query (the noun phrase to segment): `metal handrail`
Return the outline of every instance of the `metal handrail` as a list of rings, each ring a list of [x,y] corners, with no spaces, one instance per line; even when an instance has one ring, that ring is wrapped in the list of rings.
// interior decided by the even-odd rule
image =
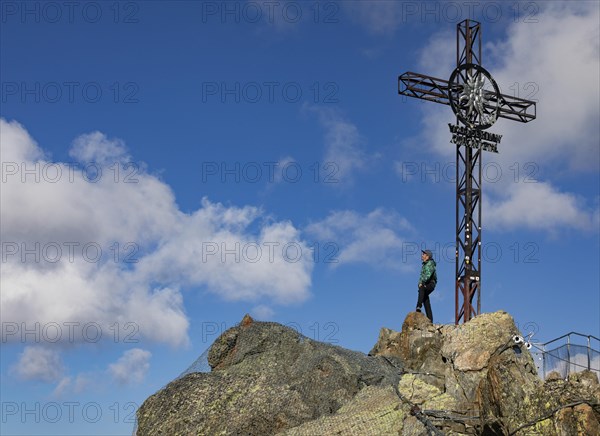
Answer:
[[[572,331],[572,332],[566,334],[562,336],[540,345],[545,346],[549,344],[557,341],[566,337],[570,337],[571,335],[575,335],[587,338],[588,340],[588,346],[590,346],[589,343],[590,338],[592,338],[599,342],[600,342],[600,338],[598,338],[592,335],[586,335],[576,332]]]
[[[540,345],[540,347],[535,347],[542,352],[543,366],[543,374],[544,378],[547,372],[546,367],[546,355],[548,354],[554,358],[558,358],[559,360],[563,360],[568,363],[566,370],[567,376],[571,371],[571,366],[580,367],[585,369],[598,371],[598,369],[591,367],[591,359],[590,352],[593,351],[600,354],[600,351],[594,349],[591,345],[591,339],[597,340],[600,344],[600,339],[592,335],[586,335],[573,331]],[[571,361],[571,346],[575,346],[575,345],[587,348],[587,365],[581,365]],[[571,344],[571,336],[578,336],[587,339],[587,345]],[[566,359],[563,359],[550,353],[554,351],[564,348],[565,346],[567,354]],[[548,351],[546,346],[566,338],[566,342],[552,350]]]

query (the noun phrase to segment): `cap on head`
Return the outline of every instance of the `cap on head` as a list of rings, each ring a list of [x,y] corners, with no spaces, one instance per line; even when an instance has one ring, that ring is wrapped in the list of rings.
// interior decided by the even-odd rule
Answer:
[[[433,254],[432,254],[431,250],[425,249],[427,250],[422,250],[421,249],[422,253],[426,254],[429,258],[433,258]]]

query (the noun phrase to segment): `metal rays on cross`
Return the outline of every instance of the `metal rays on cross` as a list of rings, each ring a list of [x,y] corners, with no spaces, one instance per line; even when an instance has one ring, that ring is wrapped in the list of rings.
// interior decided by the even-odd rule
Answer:
[[[482,150],[495,152],[502,136],[484,131],[493,125],[499,117],[524,123],[536,119],[536,102],[502,94],[490,73],[481,66],[481,28],[479,22],[467,19],[457,24],[457,48],[456,67],[448,80],[441,79],[417,73],[407,72],[398,77],[398,94],[449,105],[456,116],[456,124],[449,125],[452,136],[451,142],[456,145],[456,236],[455,297],[455,323],[466,322],[481,312],[481,210]],[[472,303],[477,294],[476,309]]]

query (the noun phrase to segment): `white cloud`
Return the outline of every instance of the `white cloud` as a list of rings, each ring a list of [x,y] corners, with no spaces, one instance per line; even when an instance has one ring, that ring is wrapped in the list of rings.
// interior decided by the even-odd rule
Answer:
[[[21,124],[15,121],[7,124],[4,119],[0,119],[0,127],[2,150],[2,162],[15,162],[19,163],[23,161],[36,161],[44,158],[44,154],[37,144]],[[7,170],[3,166],[2,170],[3,174]]]
[[[536,183],[521,183],[517,189],[506,190],[506,195],[491,201],[484,198],[485,222],[494,228],[505,229],[526,228],[553,231],[564,227],[587,231],[599,229],[598,211],[588,210],[583,201],[570,193],[560,192],[548,183],[538,182]]]
[[[53,382],[60,380],[65,369],[58,351],[41,346],[26,346],[21,354],[17,363],[13,366],[12,370],[20,379],[36,381]]]
[[[54,163],[40,158],[43,154],[42,149],[31,150],[35,145],[25,130],[17,123],[0,120],[0,135],[3,169],[17,167],[16,174],[4,173],[2,183],[2,241],[94,241],[107,247],[114,241],[134,241],[138,243],[160,239],[167,229],[175,224],[179,216],[174,197],[169,187],[155,177],[143,172],[135,175],[136,183],[124,183],[123,176],[115,183],[113,174],[106,167],[96,183],[86,182],[83,175],[92,173],[82,169],[91,162],[81,161],[81,168],[63,163]],[[92,152],[91,147],[95,145],[106,150],[114,149],[119,152],[114,162],[121,158],[120,146],[111,147],[106,144],[112,142],[106,138],[100,139],[97,134],[81,136],[75,140],[76,148],[87,149],[85,153],[75,152],[74,156],[84,155],[101,157],[105,163],[108,158],[104,151]],[[88,146],[81,145],[86,138],[93,140]],[[25,175],[25,170],[33,171],[34,175]]]
[[[257,209],[250,207],[228,209],[219,204],[213,204],[204,199],[202,203],[203,207],[188,218],[190,222],[163,244],[159,249],[145,257],[138,267],[138,277],[145,281],[156,278],[164,282],[183,280],[190,284],[205,283],[227,300],[234,301],[241,300],[254,301],[262,296],[283,304],[302,301],[307,298],[311,280],[312,265],[307,245],[302,241],[298,230],[289,222],[280,222],[265,224],[258,235],[242,234],[246,227],[261,214]]]
[[[139,336],[177,346],[187,343],[188,322],[181,292],[182,287],[202,287],[228,301],[242,300],[255,302],[264,297],[281,304],[300,302],[308,297],[313,265],[298,230],[288,221],[275,222],[265,219],[263,211],[254,207],[226,207],[203,198],[201,208],[190,214],[180,212],[170,187],[139,165],[126,172],[135,183],[124,183],[123,173],[116,179],[110,162],[122,162],[129,157],[122,141],[110,139],[98,132],[77,137],[70,155],[77,159],[91,159],[102,163],[103,174],[96,182],[85,181],[80,168],[71,168],[65,163],[44,160],[44,154],[21,125],[0,119],[3,175],[1,202],[2,275],[1,314],[3,321],[27,325],[72,322],[100,324],[105,331],[115,323],[134,322],[139,328]],[[282,252],[287,243],[303,253],[301,259],[285,259]],[[31,175],[22,180],[22,168],[33,169],[40,180]],[[23,256],[24,251],[33,249],[34,254]],[[86,260],[82,248],[87,244],[88,248]],[[224,255],[224,250],[233,250],[237,253]],[[69,339],[64,331],[62,340]],[[134,264],[123,260],[138,260]]]
[[[52,394],[56,397],[60,397],[64,395],[65,393],[69,388],[72,382],[71,377],[63,377],[59,382],[55,388]]]
[[[79,374],[76,376],[66,376],[62,378],[54,389],[52,395],[57,398],[66,396],[68,392],[69,393],[79,394],[90,387],[93,383],[89,376],[83,374]]]
[[[383,267],[393,269],[398,268],[405,269],[404,263],[398,261],[402,256],[402,252],[408,242],[401,233],[411,234],[414,230],[408,221],[394,212],[389,212],[382,209],[377,209],[363,216],[355,211],[339,211],[333,212],[325,219],[307,226],[306,231],[321,240],[335,241],[337,251],[331,260],[336,259],[340,262],[330,264],[335,267],[339,265],[354,263],[363,263],[378,267]]]
[[[505,134],[506,145],[502,152],[508,159],[525,161],[534,159],[538,162],[557,163],[564,167],[565,162],[574,170],[597,170],[600,165],[598,146],[600,142],[600,127],[598,123],[600,116],[600,29],[598,25],[599,2],[581,2],[585,5],[575,5],[571,2],[549,2],[538,18],[538,23],[515,23],[507,29],[507,39],[486,45],[491,54],[491,67],[495,78],[505,93],[511,95],[517,88],[519,97],[537,99],[537,119],[527,125],[500,119],[497,129]],[[508,89],[516,82],[519,86]]]
[[[451,72],[456,66],[456,42],[453,33],[451,38],[449,34],[450,29],[446,27],[445,29],[434,34],[430,37],[426,48],[420,51],[418,63],[419,63],[419,71],[424,74],[446,80],[449,79]]]
[[[275,183],[279,183],[283,181],[285,176],[293,179],[296,176],[294,168],[298,165],[294,159],[290,156],[286,156],[278,160],[278,161],[275,167],[274,175],[273,180]],[[288,177],[287,173],[289,167],[290,174]]]
[[[552,179],[529,184],[506,177],[496,183],[484,183],[484,198],[486,202],[485,222],[494,228],[515,228],[525,226],[532,229],[551,231],[564,227],[586,230],[597,228],[598,216],[597,206],[591,206],[597,199],[582,198],[559,187],[557,177],[568,177],[585,172],[597,173],[600,166],[598,147],[600,140],[600,83],[600,51],[597,2],[548,2],[542,6],[535,23],[520,20],[509,25],[504,40],[485,42],[483,64],[492,74],[504,93],[537,100],[537,119],[527,124],[501,119],[489,131],[503,135],[498,154],[484,153],[484,163],[494,162],[499,165],[505,175],[510,174],[512,166],[517,165],[521,168],[532,162]],[[444,161],[455,161],[455,147],[451,144],[447,124],[456,120],[447,106],[428,103],[418,106],[423,112],[423,125],[421,137],[416,141],[443,157]],[[454,38],[443,39],[437,33],[422,51],[421,66],[428,68],[421,72],[446,79],[454,66],[453,59],[441,53],[454,53]]]
[[[268,306],[264,305],[260,305],[253,307],[251,311],[251,315],[255,318],[262,321],[271,319],[273,317],[274,313],[273,309]]]
[[[149,369],[150,365],[149,361],[151,356],[149,351],[137,348],[125,351],[121,357],[114,363],[109,365],[109,373],[117,383],[124,385],[141,383],[144,379]]]
[[[116,162],[126,163],[130,161],[130,157],[127,153],[124,142],[120,140],[108,140],[105,135],[97,131],[92,133],[79,136],[74,142],[69,154],[79,162],[86,162],[88,163],[95,162],[101,165],[110,165]]]
[[[304,109],[316,113],[321,124],[325,129],[325,153],[322,165],[332,186],[347,186],[353,184],[354,176],[357,172],[366,170],[376,157],[369,155],[363,150],[364,139],[355,125],[343,119],[339,112],[333,109],[305,105]]]

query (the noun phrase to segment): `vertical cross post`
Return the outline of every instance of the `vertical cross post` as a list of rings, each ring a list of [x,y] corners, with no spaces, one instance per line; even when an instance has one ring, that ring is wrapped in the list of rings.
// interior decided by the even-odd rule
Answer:
[[[466,322],[480,313],[481,307],[480,299],[481,293],[481,200],[482,152],[481,148],[474,148],[457,142],[456,147],[457,176],[456,197],[455,295],[455,323]],[[472,64],[481,65],[481,24],[467,19],[457,25],[457,68],[466,64]],[[473,308],[473,299],[477,294],[477,306]],[[457,116],[456,125],[460,124]]]

